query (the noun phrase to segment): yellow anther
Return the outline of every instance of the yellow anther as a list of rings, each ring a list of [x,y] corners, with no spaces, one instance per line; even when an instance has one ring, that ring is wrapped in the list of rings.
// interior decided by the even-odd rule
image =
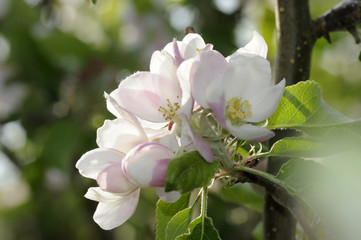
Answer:
[[[241,97],[233,97],[226,102],[226,119],[230,120],[233,125],[238,125],[243,123],[244,119],[248,116],[252,115],[251,109],[251,105],[248,100],[243,100],[243,102]]]
[[[164,119],[167,121],[172,121],[173,119],[176,115],[177,110],[181,109],[180,108],[180,106],[178,102],[170,103],[172,102],[168,99],[167,98],[167,103],[166,107],[160,106],[158,109],[158,111],[162,112],[163,114]],[[179,96],[177,96],[177,99],[179,99]]]

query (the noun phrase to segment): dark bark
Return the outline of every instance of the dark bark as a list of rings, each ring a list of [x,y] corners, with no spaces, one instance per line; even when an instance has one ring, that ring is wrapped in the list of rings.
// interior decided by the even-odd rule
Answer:
[[[310,16],[308,2],[304,0],[277,0],[275,10],[276,16],[278,47],[275,68],[274,82],[277,83],[285,77],[287,85],[291,85],[308,79],[310,74],[310,65],[312,49],[316,38],[314,34],[313,22]],[[263,222],[264,220],[263,237],[264,240],[291,240],[295,238],[296,224],[296,220],[289,209],[280,204],[277,201],[269,190],[266,190],[264,213]],[[270,157],[268,164],[268,172],[272,174],[276,174],[281,166],[287,160],[274,157]],[[273,141],[291,135],[278,130],[276,137]]]
[[[329,32],[335,31],[346,30],[351,33],[357,44],[361,41],[356,30],[356,25],[361,23],[361,0],[347,0],[339,4],[313,21],[310,16],[309,6],[307,0],[276,0],[276,19],[278,46],[275,67],[275,71],[274,82],[277,83],[285,77],[287,85],[292,85],[298,82],[309,79],[311,62],[312,49],[316,40],[323,36],[331,43]],[[265,206],[264,213],[264,234],[263,238],[266,240],[290,240],[295,238],[295,222],[294,216],[297,211],[299,216],[297,219],[301,224],[305,225],[304,230],[312,233],[304,217],[300,215],[299,209],[294,209],[293,213],[286,207],[277,200],[270,190],[266,188]],[[268,172],[272,174],[276,174],[280,167],[287,160],[275,158],[269,158]],[[286,136],[290,136],[289,133],[278,131],[274,141]],[[309,236],[312,240],[314,236]]]
[[[332,9],[326,12],[314,21],[315,29],[315,34],[316,38],[323,37],[331,44],[331,39],[328,33],[335,31],[348,31],[354,38],[356,43],[360,43],[360,38],[357,33],[356,25],[361,23],[361,0],[346,0],[337,5]]]

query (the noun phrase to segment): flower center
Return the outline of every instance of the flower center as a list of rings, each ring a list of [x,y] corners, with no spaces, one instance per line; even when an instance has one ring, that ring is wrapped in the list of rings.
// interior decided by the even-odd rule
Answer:
[[[252,112],[250,111],[251,107],[251,105],[248,100],[243,100],[243,102],[241,97],[234,97],[232,98],[226,102],[226,119],[230,120],[233,126],[234,125],[238,125],[242,124],[245,117],[248,116],[252,115]]]
[[[180,105],[179,102],[176,102],[172,103],[168,98],[167,101],[168,103],[166,107],[160,106],[158,109],[159,112],[163,113],[163,116],[166,121],[174,121],[177,120],[173,118],[177,117],[176,112],[176,111],[180,109]],[[177,99],[179,99],[179,96],[177,96]]]

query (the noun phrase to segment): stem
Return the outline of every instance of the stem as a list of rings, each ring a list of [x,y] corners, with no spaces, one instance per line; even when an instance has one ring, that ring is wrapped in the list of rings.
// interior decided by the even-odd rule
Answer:
[[[199,240],[203,240],[204,232],[204,227],[205,217],[207,213],[206,214],[207,210],[207,194],[208,190],[207,187],[203,187],[202,194],[202,202],[201,207],[202,229],[201,239]]]

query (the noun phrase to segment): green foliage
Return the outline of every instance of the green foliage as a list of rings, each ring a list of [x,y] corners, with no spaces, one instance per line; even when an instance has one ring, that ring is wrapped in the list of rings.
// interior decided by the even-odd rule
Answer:
[[[188,207],[189,201],[189,194],[183,194],[180,199],[173,203],[168,203],[161,200],[160,199],[157,203],[156,210],[156,218],[157,222],[156,227],[156,239],[158,240],[162,240],[166,239],[166,231],[168,223],[179,212]]]
[[[269,129],[284,128],[291,128],[303,130],[317,129],[323,127],[330,127],[352,122],[352,120],[333,109],[325,103],[321,96],[321,90],[318,84],[313,81],[307,81],[305,82],[300,82],[295,85],[287,87],[280,103],[275,113],[269,118],[268,127]]]
[[[165,239],[167,240],[171,240],[176,239],[176,237],[181,235],[187,232],[188,231],[188,227],[192,219],[193,207],[189,207],[179,212],[171,219],[167,225],[166,231],[166,235]]]
[[[313,161],[309,160],[294,159],[289,161],[281,167],[277,176],[276,175],[276,179],[280,180],[286,187],[290,194],[295,195],[301,195],[310,188],[315,181],[317,177],[322,177],[325,171],[325,167]]]
[[[220,240],[219,234],[218,232],[213,225],[213,222],[211,218],[207,217],[204,218],[204,223],[202,217],[197,217],[199,218],[194,219],[189,226],[189,232],[180,236],[175,239],[178,240]]]
[[[221,192],[221,197],[225,200],[243,205],[248,207],[256,211],[261,212],[263,211],[263,204],[264,200],[263,195],[259,193],[254,189],[250,183],[239,183],[229,187],[222,187]]]
[[[320,139],[308,136],[303,136],[301,137],[290,137],[284,138],[276,142],[272,147],[270,151],[264,154],[261,154],[261,156],[274,156],[287,157],[308,158],[312,158],[324,156],[325,152],[325,147],[326,149],[326,144],[320,141]]]
[[[188,192],[196,188],[199,188],[208,185],[216,172],[218,171],[219,162],[207,163],[203,158],[197,151],[185,153],[171,160],[168,166],[167,173],[166,184],[165,191],[180,191],[183,193]]]

